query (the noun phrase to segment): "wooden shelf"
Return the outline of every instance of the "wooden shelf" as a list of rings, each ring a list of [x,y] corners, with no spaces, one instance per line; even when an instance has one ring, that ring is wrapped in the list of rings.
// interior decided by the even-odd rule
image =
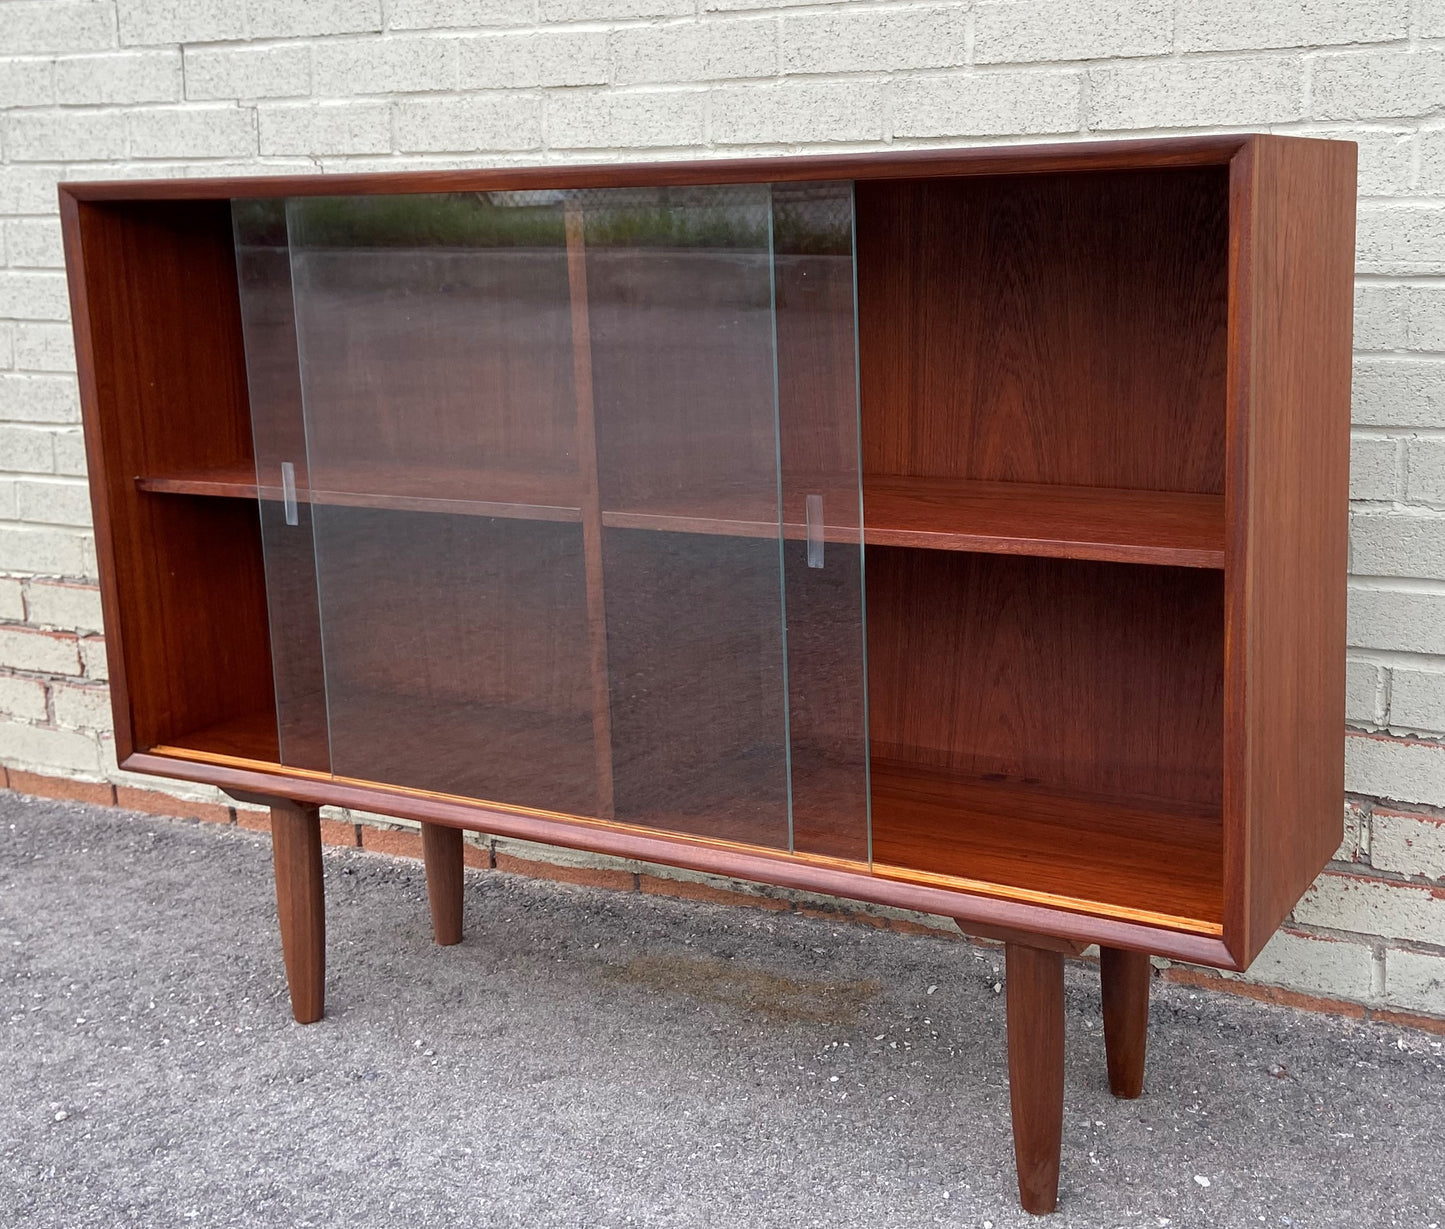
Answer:
[[[579,480],[566,476],[478,470],[400,469],[390,472],[371,472],[328,488],[298,491],[298,501],[320,505],[377,508],[516,519],[580,522]],[[231,469],[136,477],[136,487],[145,492],[281,501],[280,487],[257,487],[253,470],[246,466]],[[423,490],[444,491],[446,495],[418,495]]]
[[[1117,799],[1048,789],[1041,785],[981,779],[942,769],[875,759],[871,770],[873,859],[876,873],[919,872],[1078,901],[1082,910],[1111,916],[1160,915],[1217,928],[1223,917],[1222,825],[1218,812],[1206,807],[1159,800]]]
[[[865,542],[874,545],[1212,568],[1224,567],[1224,497],[1180,492],[876,475],[864,479]]]
[[[1222,495],[894,476],[865,478],[864,542],[873,545],[1211,568],[1224,566],[1224,515]],[[370,474],[340,488],[298,492],[301,502],[577,523],[581,518],[577,487],[560,476],[461,470]],[[779,534],[768,496],[751,491],[747,495],[706,493],[601,512],[604,527],[768,539]],[[236,469],[138,477],[135,485],[146,492],[256,499],[259,492],[250,470]],[[793,491],[821,490],[830,509],[852,504],[852,491],[790,479]],[[827,542],[857,542],[858,529],[846,523],[825,527]],[[806,526],[789,521],[781,527],[787,540],[802,540]],[[280,488],[263,487],[260,497],[279,501]],[[456,493],[444,497],[416,495],[422,488]]]
[[[1220,495],[903,476],[864,477],[863,541],[872,545],[1219,569],[1224,566],[1224,500]],[[756,493],[748,495],[701,493],[619,509],[603,509],[602,518],[605,527],[763,538],[777,537],[778,526],[772,500]],[[826,509],[853,508],[857,491],[826,482],[787,478],[789,492],[822,492]],[[858,529],[834,513],[841,523],[827,525],[824,536],[828,542],[858,542]],[[786,540],[804,538],[805,525],[788,520],[781,529]]]

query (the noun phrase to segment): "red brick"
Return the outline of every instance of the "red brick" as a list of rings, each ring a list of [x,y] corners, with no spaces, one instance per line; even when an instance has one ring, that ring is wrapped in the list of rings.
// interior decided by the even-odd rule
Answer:
[[[422,847],[420,834],[414,831],[379,828],[363,824],[358,826],[361,846],[368,851],[398,857],[417,859],[422,858]]]
[[[10,788],[9,783],[8,769],[4,765],[0,765],[0,789],[6,789]]]
[[[322,818],[319,823],[322,843],[329,846],[354,847],[358,844],[356,836],[356,824]],[[236,821],[238,826],[253,831],[270,833],[270,811],[236,807]]]
[[[115,801],[114,786],[104,782],[89,782],[43,775],[10,768],[8,772],[8,788],[18,792],[40,797],[105,805],[113,805]]]
[[[1445,1036],[1445,1020],[1439,1017],[1382,1009],[1372,1009],[1368,1015],[1374,1021]]]
[[[475,869],[490,869],[492,865],[492,859],[490,847],[480,847],[464,840],[463,847],[463,854],[464,866]]]
[[[596,887],[629,892],[634,890],[634,877],[631,872],[606,868],[577,867],[519,858],[499,851],[495,856],[495,868],[499,871],[583,886]]]
[[[638,876],[638,887],[645,893],[727,905],[761,908],[773,911],[788,911],[791,907],[791,901],[734,890],[717,888],[707,884],[691,880],[677,880],[643,874]]]
[[[269,811],[261,811],[237,807],[235,811],[237,825],[245,829],[253,831],[270,832],[270,818]]]
[[[228,824],[233,821],[233,809],[226,805],[194,801],[174,797],[165,793],[125,786],[116,786],[116,805],[123,808],[158,815]]]
[[[1162,980],[1213,991],[1219,991],[1274,1004],[1361,1020],[1365,1019],[1367,1012],[1364,1006],[1352,1002],[1310,995],[1278,987],[1239,981],[1180,966],[1172,966],[1162,972]]]

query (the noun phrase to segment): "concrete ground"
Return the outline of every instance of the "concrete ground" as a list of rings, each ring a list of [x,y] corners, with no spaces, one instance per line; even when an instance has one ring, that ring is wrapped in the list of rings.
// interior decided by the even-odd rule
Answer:
[[[1011,1159],[999,960],[993,952],[843,923],[476,873],[467,878],[467,940],[451,950],[430,943],[420,866],[355,851],[327,851],[330,938],[327,1019],[309,1028],[291,1022],[276,939],[268,841],[248,831],[0,795],[0,1224],[31,1226],[738,1226],[1014,1226],[1040,1223],[1017,1210]],[[1069,970],[1067,1103],[1058,1226],[1437,1226],[1445,1224],[1445,1060],[1440,1039],[1164,985],[1155,990],[1146,1096],[1115,1103],[1106,1092],[1096,976],[1084,967]]]

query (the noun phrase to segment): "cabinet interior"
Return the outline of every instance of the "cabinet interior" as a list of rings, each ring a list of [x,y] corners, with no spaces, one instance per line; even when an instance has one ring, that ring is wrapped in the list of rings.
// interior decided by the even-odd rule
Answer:
[[[486,472],[499,447],[447,441],[446,404],[465,399],[466,383],[441,360],[397,369],[383,339],[334,360],[375,364],[377,388],[396,392],[365,412],[359,471],[376,455],[395,461],[396,491],[381,467],[348,492],[309,491],[298,508],[301,527],[326,519],[328,550],[277,555],[262,526],[280,513],[280,494],[257,487],[229,202],[95,203],[84,210],[98,375],[133,413],[139,430],[105,443],[135,486],[110,494],[147,533],[119,552],[134,744],[273,763],[578,815],[600,815],[753,844],[787,843],[789,814],[773,805],[793,772],[791,843],[799,852],[871,862],[882,873],[948,880],[1093,911],[1159,915],[1212,926],[1222,919],[1224,507],[1228,218],[1226,167],[870,180],[855,185],[856,334],[865,546],[869,785],[840,766],[858,738],[828,700],[862,656],[841,627],[831,644],[824,590],[796,609],[800,682],[790,697],[793,759],[756,717],[782,661],[779,630],[756,617],[777,577],[778,549],[748,491],[688,489],[686,455],[671,489],[630,488],[629,451],[690,445],[718,415],[734,417],[716,449],[747,454],[776,424],[701,402],[692,429],[598,438],[606,595],[589,592],[573,433],[572,320],[561,314],[504,378],[533,404],[506,427],[507,473]],[[783,419],[806,424],[822,382],[851,376],[851,340],[836,325],[855,288],[842,263],[783,248],[775,251],[777,384]],[[439,414],[433,441],[411,464],[451,457],[420,493],[404,474],[420,428],[386,430],[386,415],[408,387]],[[651,698],[605,730],[613,753],[599,765],[599,698],[587,627],[606,619],[610,686]],[[787,477],[832,465],[828,432],[796,430],[784,458],[784,520],[800,521]],[[733,621],[654,644],[698,607],[727,609],[718,578],[756,575],[759,598],[735,601]],[[564,257],[513,269],[514,293],[567,297],[569,270]],[[687,704],[689,670],[729,678],[736,702],[700,714]],[[319,626],[317,570],[335,607],[358,615]],[[788,532],[782,572],[805,567],[800,533]],[[266,605],[295,632],[273,653]],[[543,663],[521,694],[510,658]],[[857,838],[864,800],[871,805],[871,849]],[[464,575],[450,565],[460,552],[478,563]],[[264,395],[285,402],[288,372]],[[272,328],[290,328],[279,293]],[[270,376],[252,369],[250,401]],[[289,696],[278,731],[277,686]]]

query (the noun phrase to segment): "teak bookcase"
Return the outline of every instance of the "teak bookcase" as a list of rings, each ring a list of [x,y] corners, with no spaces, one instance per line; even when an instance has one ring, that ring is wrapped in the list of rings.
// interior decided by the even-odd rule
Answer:
[[[61,198],[122,768],[203,782],[271,805],[283,950],[297,1019],[321,1016],[324,942],[318,805],[352,806],[421,820],[437,940],[461,938],[461,828],[472,828],[941,914],[1007,946],[1010,1067],[1021,1198],[1033,1212],[1055,1206],[1063,1090],[1062,959],[1100,944],[1110,1084],[1121,1097],[1141,1091],[1150,954],[1245,969],[1341,839],[1344,598],[1355,146],[1259,135],[1211,138],[659,165],[61,185]]]

